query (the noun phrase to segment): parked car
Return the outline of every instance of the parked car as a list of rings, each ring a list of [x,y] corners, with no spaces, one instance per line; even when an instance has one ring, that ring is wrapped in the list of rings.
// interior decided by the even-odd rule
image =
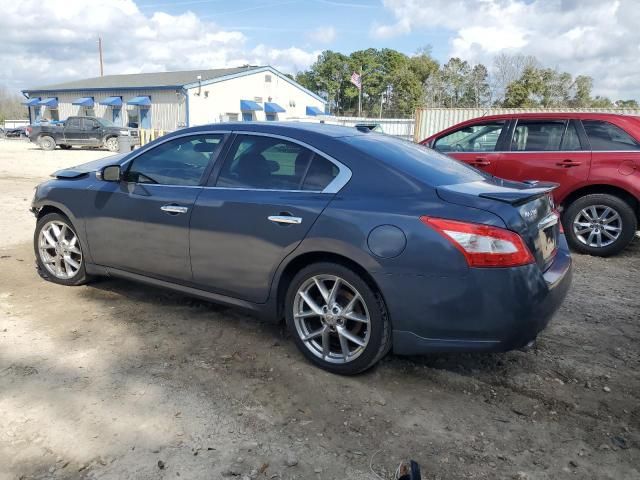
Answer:
[[[562,219],[569,244],[575,251],[602,256],[614,255],[624,249],[633,240],[640,218],[640,117],[592,113],[532,113],[489,116],[463,122],[425,139],[421,143],[498,177],[519,181],[534,180],[558,182],[560,186],[554,190],[554,197],[562,212]]]
[[[311,123],[246,123],[208,125],[180,130],[131,152],[56,172],[55,178],[38,185],[31,209],[37,217],[34,245],[38,269],[44,278],[62,285],[82,285],[93,277],[107,275],[145,282],[216,302],[244,308],[276,320],[285,318],[297,346],[310,361],[334,373],[355,374],[372,366],[392,348],[398,355],[450,351],[502,351],[522,347],[533,341],[562,302],[571,281],[571,257],[550,194],[555,184],[531,185],[500,180],[423,147],[385,135],[364,134],[353,128]]]
[[[6,138],[20,138],[25,137],[27,136],[26,129],[28,127],[20,126],[22,127],[9,128],[5,129],[2,135]]]
[[[43,150],[52,150],[59,146],[63,149],[69,149],[76,146],[104,147],[113,152],[117,152],[119,148],[118,135],[132,135],[132,145],[140,144],[137,130],[126,127],[117,126],[105,119],[98,117],[75,116],[69,117],[62,123],[42,123],[29,126],[27,132],[31,142],[38,144]]]

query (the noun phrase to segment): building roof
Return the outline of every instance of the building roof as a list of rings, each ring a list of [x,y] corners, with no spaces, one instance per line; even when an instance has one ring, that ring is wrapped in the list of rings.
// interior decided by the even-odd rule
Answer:
[[[259,66],[242,66],[244,67],[203,70],[146,73],[132,74],[110,75],[36,87],[22,90],[26,92],[105,89],[126,89],[170,87],[179,87],[198,82],[197,76],[200,75],[202,82],[257,69],[264,68]]]

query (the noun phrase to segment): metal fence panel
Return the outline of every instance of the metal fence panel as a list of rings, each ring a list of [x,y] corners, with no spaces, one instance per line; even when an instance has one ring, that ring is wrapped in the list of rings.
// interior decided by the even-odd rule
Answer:
[[[359,123],[374,124],[379,124],[384,132],[389,135],[400,137],[409,140],[413,140],[414,136],[414,131],[415,121],[411,118],[400,119],[396,118],[377,118],[355,117],[326,117],[325,122],[345,126],[354,126]]]
[[[640,109],[618,108],[590,108],[578,109],[556,108],[459,108],[419,108],[416,112],[416,119],[413,140],[417,142],[460,122],[474,118],[492,115],[526,113],[544,113],[559,112],[582,113],[610,113],[640,116]]]

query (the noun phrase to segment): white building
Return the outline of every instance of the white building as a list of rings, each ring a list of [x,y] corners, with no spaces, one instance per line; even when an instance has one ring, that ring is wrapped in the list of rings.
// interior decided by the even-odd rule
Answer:
[[[237,68],[105,76],[22,90],[31,122],[47,121],[61,121],[70,116],[82,115],[102,117],[118,125],[158,129],[168,131],[188,126],[239,120],[248,121],[262,121],[296,119],[324,115],[326,101],[272,67],[245,66]]]

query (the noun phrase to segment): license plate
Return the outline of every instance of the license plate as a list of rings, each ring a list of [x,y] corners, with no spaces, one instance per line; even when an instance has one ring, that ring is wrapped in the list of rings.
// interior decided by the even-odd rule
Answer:
[[[544,260],[547,260],[554,255],[557,247],[557,231],[558,217],[556,213],[552,212],[538,223],[539,231],[539,239],[538,237],[541,252]]]

